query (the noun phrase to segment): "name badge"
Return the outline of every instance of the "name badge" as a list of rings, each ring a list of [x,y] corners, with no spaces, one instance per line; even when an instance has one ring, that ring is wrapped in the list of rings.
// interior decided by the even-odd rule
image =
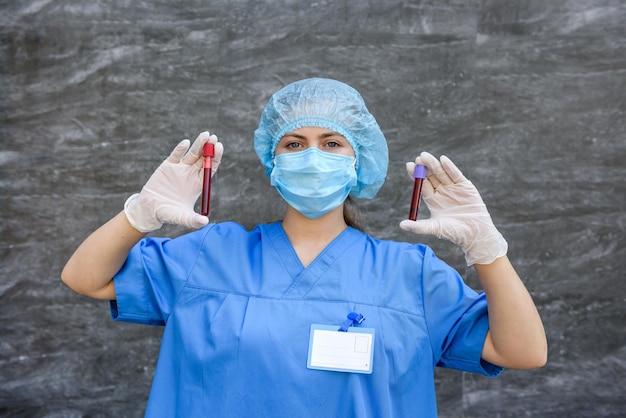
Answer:
[[[311,324],[307,368],[311,369],[358,373],[371,374],[373,369],[373,356],[375,331],[373,328],[351,327],[345,332],[338,331],[338,326]]]

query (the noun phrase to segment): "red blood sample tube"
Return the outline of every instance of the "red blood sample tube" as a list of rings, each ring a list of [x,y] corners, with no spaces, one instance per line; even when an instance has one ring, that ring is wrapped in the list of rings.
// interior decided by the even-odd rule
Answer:
[[[212,160],[214,156],[214,144],[208,142],[204,144],[203,151],[204,165],[202,197],[201,200],[201,215],[205,216],[209,216],[210,206],[211,176],[212,174]]]
[[[415,165],[414,174],[414,185],[411,202],[409,215],[409,219],[413,221],[417,220],[417,216],[420,202],[421,192],[423,180],[426,176],[427,171],[427,167],[423,165]]]

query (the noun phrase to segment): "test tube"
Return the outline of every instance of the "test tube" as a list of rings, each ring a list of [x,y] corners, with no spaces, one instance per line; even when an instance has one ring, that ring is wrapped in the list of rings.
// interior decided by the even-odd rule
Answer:
[[[214,156],[214,143],[206,142],[203,147],[203,165],[204,169],[203,178],[203,183],[201,203],[201,215],[205,216],[209,216],[210,206],[211,176],[212,174],[212,160]]]
[[[418,211],[420,202],[421,192],[423,180],[426,176],[427,170],[427,166],[416,164],[414,171],[414,185],[411,202],[410,206],[409,219],[413,221],[417,220]]]

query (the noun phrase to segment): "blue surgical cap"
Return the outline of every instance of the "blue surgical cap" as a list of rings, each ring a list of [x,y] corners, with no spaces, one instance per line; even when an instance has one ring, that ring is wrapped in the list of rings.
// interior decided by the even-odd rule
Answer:
[[[351,194],[358,198],[373,198],[384,182],[388,165],[388,151],[385,137],[373,116],[369,112],[360,94],[353,88],[339,81],[321,78],[312,78],[295,82],[284,87],[272,96],[262,113],[259,125],[254,134],[254,148],[269,177],[273,168],[275,150],[282,137],[289,132],[302,127],[317,127],[329,129],[343,135],[355,151],[357,175],[357,185],[351,189]]]

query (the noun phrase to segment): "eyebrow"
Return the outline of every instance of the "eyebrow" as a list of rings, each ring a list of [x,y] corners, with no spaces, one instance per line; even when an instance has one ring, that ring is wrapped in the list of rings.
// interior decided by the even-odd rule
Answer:
[[[337,132],[331,131],[333,132],[327,132],[320,135],[321,138],[325,138],[335,136],[342,136],[340,137],[345,138],[343,135]],[[289,136],[294,137],[300,139],[305,139],[307,138],[303,135],[297,134],[293,132],[289,132],[284,135],[283,134],[283,138]]]

